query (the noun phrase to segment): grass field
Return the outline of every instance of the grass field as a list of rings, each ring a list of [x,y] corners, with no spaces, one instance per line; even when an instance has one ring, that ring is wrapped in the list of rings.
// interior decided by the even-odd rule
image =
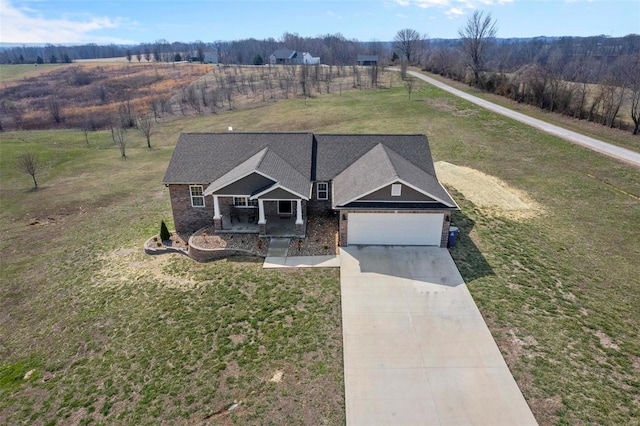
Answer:
[[[423,132],[429,135],[435,159],[469,167],[497,177],[541,205],[540,214],[528,219],[508,219],[476,206],[451,189],[462,210],[452,221],[463,231],[452,254],[531,408],[540,424],[633,424],[640,416],[640,314],[636,306],[640,296],[640,171],[478,108],[425,85],[409,98],[403,88],[351,92],[302,100],[283,101],[248,110],[167,121],[153,137],[154,150],[147,150],[141,136],[131,134],[127,160],[122,160],[104,132],[93,132],[87,148],[82,132],[60,131],[3,133],[0,148],[0,180],[2,272],[0,291],[0,423],[143,424],[188,424],[213,420],[219,424],[344,424],[339,284],[337,271],[261,271],[259,263],[246,259],[198,265],[178,255],[151,257],[140,253],[144,239],[158,232],[160,219],[170,220],[169,200],[161,180],[179,132],[189,131],[287,131],[399,133]],[[40,176],[41,189],[30,192],[30,177],[14,170],[13,159],[25,151],[37,151],[48,164]],[[239,400],[239,408],[225,415],[224,407]]]
[[[37,75],[60,67],[67,64],[41,64],[36,66],[35,64],[13,65],[0,64],[0,83],[3,83],[25,77],[32,77]]]
[[[429,73],[424,73],[429,76],[470,94],[527,115],[603,141],[637,151],[640,151],[640,135],[634,135],[628,130],[613,129],[602,125],[584,120],[579,120],[556,113],[550,113],[535,106],[517,102],[496,94],[487,93],[463,83],[448,79],[438,75]],[[618,119],[621,119],[630,126],[633,124],[629,114],[629,105],[624,104],[619,112]]]

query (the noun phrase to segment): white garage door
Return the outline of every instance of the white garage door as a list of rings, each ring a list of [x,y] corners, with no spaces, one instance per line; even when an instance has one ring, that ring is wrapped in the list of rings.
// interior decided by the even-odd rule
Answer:
[[[397,245],[418,245],[439,246],[440,244],[444,214],[440,213],[421,214],[393,213],[349,213],[348,218],[348,244]]]

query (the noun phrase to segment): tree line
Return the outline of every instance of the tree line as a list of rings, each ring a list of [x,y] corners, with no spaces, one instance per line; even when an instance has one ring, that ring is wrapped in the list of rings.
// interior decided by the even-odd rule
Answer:
[[[355,64],[358,54],[378,55],[380,65],[392,64],[401,66],[403,77],[407,66],[412,65],[510,98],[516,101],[532,104],[544,109],[595,122],[609,127],[630,128],[635,135],[640,132],[640,36],[634,34],[616,38],[604,36],[580,37],[539,37],[527,39],[497,39],[498,23],[483,12],[477,10],[459,31],[459,39],[429,39],[415,29],[401,29],[390,42],[375,41],[365,42],[347,38],[340,34],[328,34],[315,37],[303,37],[294,33],[285,33],[277,40],[273,38],[209,42],[198,41],[186,43],[161,40],[151,43],[127,46],[89,44],[77,46],[25,46],[6,49],[0,53],[0,63],[70,62],[74,60],[125,56],[130,62],[172,62],[177,60],[202,61],[206,52],[214,52],[220,64],[263,65],[275,50],[283,48],[309,52],[320,57],[323,64],[342,66]]]
[[[469,84],[485,91],[498,94],[519,102],[530,104],[546,110],[597,123],[613,128],[629,128],[634,135],[640,133],[640,35],[629,35],[619,38],[600,36],[580,38],[576,37],[544,38],[505,40],[496,39],[497,23],[490,16],[477,11],[459,31],[460,38],[454,41],[446,40],[432,41],[423,62],[418,64],[425,70]],[[629,127],[627,118],[633,123]]]

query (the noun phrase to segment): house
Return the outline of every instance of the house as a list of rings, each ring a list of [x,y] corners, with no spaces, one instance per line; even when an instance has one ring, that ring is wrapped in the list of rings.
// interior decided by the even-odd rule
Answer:
[[[315,65],[320,64],[320,57],[314,57],[311,53],[307,52],[298,52],[294,50],[285,49],[281,49],[275,51],[269,58],[269,63],[272,65]]]
[[[310,53],[305,51],[302,55],[302,64],[309,65],[316,65],[320,64],[320,57],[315,57]]]
[[[210,64],[218,64],[218,57],[217,53],[213,52],[204,52],[204,56],[203,63]]]
[[[297,52],[295,50],[283,49],[279,49],[272,54],[269,59],[271,65],[288,65],[296,63],[296,60],[298,56]]]
[[[184,133],[179,139],[163,180],[169,190],[176,230],[182,233],[190,233],[212,224],[217,232],[251,232],[266,236],[304,236],[307,214],[337,214],[339,223],[339,244],[414,245],[446,246],[451,212],[459,208],[436,177],[428,141],[424,135],[333,134],[292,133]]]
[[[357,54],[357,62],[359,66],[374,66],[378,65],[378,55],[363,55],[359,54],[358,56]]]

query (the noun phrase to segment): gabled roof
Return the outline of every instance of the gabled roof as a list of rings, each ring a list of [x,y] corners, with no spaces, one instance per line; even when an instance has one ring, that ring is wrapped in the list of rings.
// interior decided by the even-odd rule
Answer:
[[[206,192],[210,194],[252,173],[257,173],[271,180],[273,184],[260,188],[261,192],[272,190],[278,186],[296,194],[305,199],[309,199],[312,181],[334,181],[333,200],[335,206],[342,206],[346,203],[353,203],[363,196],[394,182],[403,183],[442,203],[444,207],[457,208],[456,204],[437,180],[426,135],[325,134],[299,133],[231,133],[189,133],[181,134],[163,180],[163,184],[198,184],[209,185]]]
[[[458,207],[447,192],[438,181],[435,174],[429,174],[381,143],[379,143],[344,170],[333,179],[333,201],[334,207],[340,207],[357,200],[363,196],[389,185],[398,182],[408,185],[414,189],[425,194],[447,206],[453,208]]]
[[[275,52],[271,55],[278,59],[291,59],[297,56],[297,52],[294,50],[284,49],[280,49],[275,51],[273,51]]]
[[[309,133],[246,133],[231,132],[227,133],[185,133],[180,135],[163,180],[163,184],[188,184],[192,183],[207,184],[214,182],[238,167],[242,166],[238,173],[253,170],[261,163],[261,170],[266,173],[276,174],[272,170],[278,167],[276,163],[281,165],[285,168],[283,180],[296,179],[301,175],[310,183],[311,179],[313,134]],[[265,152],[258,156],[267,147],[269,155]],[[274,157],[279,157],[280,162]]]
[[[389,148],[419,168],[432,175],[436,176],[428,141],[426,136],[422,134],[391,135],[387,134],[316,134],[315,138],[317,142],[317,160],[314,179],[318,181],[328,181],[334,178],[349,166],[380,143]]]
[[[260,151],[213,182],[204,190],[204,195],[210,195],[232,183],[254,172],[259,174],[273,181],[275,185],[283,188],[307,200],[309,199],[308,195],[310,188],[310,182],[309,177],[301,174],[278,155],[267,147]]]

